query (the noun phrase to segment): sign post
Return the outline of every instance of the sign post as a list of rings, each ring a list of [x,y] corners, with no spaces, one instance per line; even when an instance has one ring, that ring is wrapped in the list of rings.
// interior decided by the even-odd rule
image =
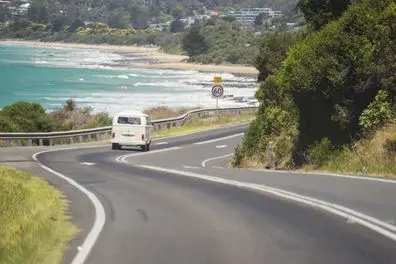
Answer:
[[[224,89],[222,85],[218,84],[217,84],[212,87],[212,95],[216,100],[216,112],[218,116],[218,102],[219,98],[223,97],[224,93]]]
[[[219,98],[223,97],[224,93],[224,89],[222,85],[221,86],[222,81],[223,81],[221,76],[215,76],[213,79],[214,85],[212,88],[212,97],[216,98],[216,114],[218,117],[218,100]]]

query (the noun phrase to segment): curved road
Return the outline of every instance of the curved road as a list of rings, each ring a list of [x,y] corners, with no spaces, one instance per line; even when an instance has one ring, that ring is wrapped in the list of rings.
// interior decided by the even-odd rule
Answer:
[[[113,151],[108,147],[85,148],[43,153],[36,156],[42,164],[72,179],[98,197],[105,210],[106,221],[97,241],[85,263],[103,264],[112,263],[172,264],[203,263],[225,264],[258,263],[282,264],[289,263],[349,263],[396,263],[396,240],[392,240],[392,234],[396,234],[396,228],[393,221],[396,217],[396,181],[374,181],[362,178],[238,170],[223,168],[246,126],[236,126],[184,136],[158,140],[153,143],[152,151],[147,153],[131,150]],[[87,197],[59,180],[57,186],[65,191],[71,199],[71,209],[74,220],[85,230],[71,245],[71,249],[66,256],[65,263],[70,263],[95,220],[95,211]],[[308,207],[306,197],[329,203],[325,206],[343,206],[365,215],[357,217],[350,211],[350,218],[337,216],[329,210],[318,210],[314,204]],[[305,198],[288,199],[286,195],[300,195]],[[366,222],[373,228],[364,228],[359,221]],[[338,208],[336,212],[345,212]]]

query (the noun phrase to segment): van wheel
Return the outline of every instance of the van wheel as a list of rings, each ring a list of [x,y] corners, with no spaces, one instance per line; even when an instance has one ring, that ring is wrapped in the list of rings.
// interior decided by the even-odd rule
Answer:
[[[119,144],[115,143],[112,143],[112,150],[116,150],[121,148],[120,147]]]
[[[141,146],[143,152],[149,151],[150,149],[150,145],[149,144]]]

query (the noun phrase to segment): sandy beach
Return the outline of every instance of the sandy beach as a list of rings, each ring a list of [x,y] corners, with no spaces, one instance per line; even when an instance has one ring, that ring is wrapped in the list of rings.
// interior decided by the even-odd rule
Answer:
[[[188,58],[188,56],[167,54],[160,51],[159,47],[141,46],[129,46],[107,45],[105,44],[97,45],[73,43],[51,42],[28,41],[14,40],[2,40],[0,43],[38,47],[60,47],[65,48],[92,49],[110,52],[119,54],[123,56],[122,60],[118,61],[120,67],[127,68],[140,67],[158,69],[190,70],[205,72],[213,72],[230,73],[240,75],[257,76],[258,72],[254,67],[238,65],[214,65],[198,64],[185,62]],[[139,57],[140,59],[139,63],[133,62],[129,59],[133,57]]]

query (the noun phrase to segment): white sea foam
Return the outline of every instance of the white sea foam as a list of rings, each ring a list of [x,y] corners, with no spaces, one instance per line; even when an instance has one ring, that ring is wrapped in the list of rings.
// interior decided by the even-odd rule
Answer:
[[[82,106],[92,106],[95,111],[106,111],[112,113],[126,109],[132,109],[141,110],[152,106],[165,105],[171,107],[190,106],[214,107],[216,102],[210,95],[213,76],[221,76],[224,80],[225,95],[247,98],[239,102],[230,98],[219,100],[220,107],[249,105],[252,101],[248,98],[253,96],[258,85],[254,79],[236,76],[224,73],[203,73],[196,71],[161,70],[140,68],[132,69],[115,69],[116,60],[123,59],[120,55],[95,50],[32,48],[26,55],[24,60],[17,56],[9,63],[20,63],[34,65],[34,67],[61,68],[79,68],[77,74],[71,70],[65,70],[65,75],[57,75],[56,79],[51,79],[49,69],[49,78],[44,80],[37,80],[31,87],[43,87],[43,85],[36,82],[52,83],[50,90],[30,89],[23,93],[15,92],[21,98],[28,98],[28,100],[40,101],[48,108],[52,109],[62,106],[66,100],[74,97],[78,104]],[[84,69],[98,69],[93,71]]]

